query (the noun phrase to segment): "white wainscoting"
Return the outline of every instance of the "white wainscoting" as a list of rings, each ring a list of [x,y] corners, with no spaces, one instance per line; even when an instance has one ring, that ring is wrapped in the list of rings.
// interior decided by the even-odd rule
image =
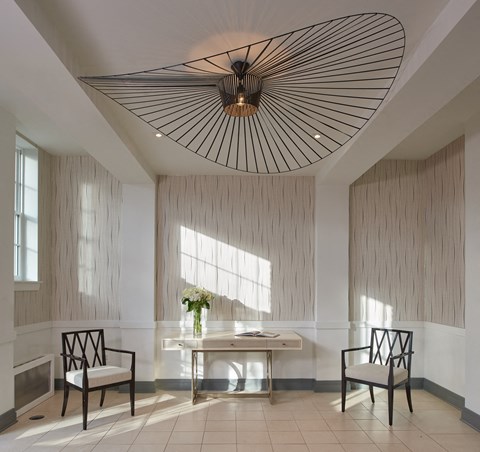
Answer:
[[[108,346],[130,348],[124,342],[126,337],[131,337],[128,341],[137,354],[138,372],[137,381],[151,381],[155,379],[184,379],[189,381],[191,377],[191,353],[187,351],[164,351],[161,347],[162,339],[191,333],[191,321],[163,321],[155,323],[131,324],[115,321],[47,322],[16,328],[14,363],[20,363],[52,352],[55,356],[55,378],[63,378],[60,359],[61,345],[61,332],[75,329],[104,328]],[[231,330],[237,328],[275,330],[294,330],[303,337],[303,351],[280,351],[274,355],[274,378],[285,379],[310,379],[320,381],[338,381],[340,377],[340,350],[346,346],[362,346],[369,342],[369,329],[374,325],[363,322],[355,322],[342,324],[332,325],[308,322],[217,322],[207,322],[207,330]],[[395,322],[386,326],[415,331],[413,346],[415,353],[412,363],[412,377],[424,378],[460,396],[465,397],[465,330],[427,322]],[[221,356],[209,374],[209,378],[225,378],[225,363],[220,362],[226,358]],[[148,359],[154,349],[154,363]],[[257,372],[253,366],[248,372]]]
[[[428,322],[425,322],[424,329],[425,340],[424,343],[424,372],[423,374],[425,378],[458,395],[465,397],[465,378],[466,354],[465,329],[447,326]]]

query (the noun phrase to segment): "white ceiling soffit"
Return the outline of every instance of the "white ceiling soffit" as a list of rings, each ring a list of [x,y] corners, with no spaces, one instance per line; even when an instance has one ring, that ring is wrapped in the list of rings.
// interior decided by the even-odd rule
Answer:
[[[452,100],[479,76],[478,55],[475,46],[479,41],[477,4],[472,0],[425,0],[421,2],[400,0],[321,1],[303,0],[301,4],[288,0],[198,1],[122,0],[17,0],[19,4],[58,56],[55,60],[37,41],[41,37],[32,38],[32,46],[45,53],[46,58],[33,59],[36,65],[25,65],[26,72],[41,66],[41,71],[28,81],[36,86],[24,92],[23,75],[15,82],[11,80],[10,87],[27,103],[33,93],[32,108],[22,114],[26,129],[42,123],[56,123],[59,136],[75,148],[84,148],[114,174],[124,172],[124,177],[134,179],[135,168],[151,168],[150,174],[243,174],[207,161],[168,139],[154,137],[154,130],[108,99],[89,89],[89,93],[98,109],[93,108],[72,76],[110,74],[142,70],[176,64],[251,43],[326,20],[357,13],[376,11],[388,13],[398,18],[406,29],[407,48],[400,74],[383,106],[361,132],[343,148],[320,162],[290,174],[295,175],[317,175],[327,182],[350,183],[402,142],[412,148],[416,145],[405,140]],[[61,82],[56,97],[45,74],[48,70],[47,65]],[[13,48],[21,35],[5,31],[5,36]],[[120,154],[113,143],[105,143],[106,135],[120,143]],[[28,50],[29,44],[20,42],[19,53]],[[40,96],[31,91],[46,91],[49,96]],[[0,25],[9,20],[3,13],[0,17]],[[0,86],[0,103],[5,96]],[[44,116],[33,114],[38,110]],[[21,107],[12,104],[12,109]]]
[[[2,63],[0,74],[0,104],[14,114],[17,120],[17,130],[41,148],[55,154],[82,154],[89,153],[123,183],[151,183],[155,177],[153,172],[140,164],[117,134],[91,102],[74,78],[15,2],[11,0],[6,0],[2,2],[0,17],[0,55]]]
[[[480,2],[471,0],[449,3],[430,30],[427,36],[405,67],[396,84],[389,100],[378,111],[368,127],[361,131],[353,145],[348,145],[323,166],[317,175],[318,179],[325,183],[351,183],[402,142],[413,148],[422,147],[422,142],[428,142],[430,138],[422,136],[420,141],[414,143],[414,138],[423,132],[431,133],[442,124],[447,128],[443,133],[447,141],[442,143],[435,134],[432,142],[437,148],[429,147],[430,153],[423,151],[421,155],[424,159],[460,135],[459,118],[454,117],[456,111],[463,108],[466,119],[480,109],[480,104],[470,103],[465,107],[462,102],[466,100],[470,88],[474,89],[477,85],[476,81],[480,73],[480,54],[477,49],[480,38]],[[394,158],[413,158],[410,150],[404,156],[398,151]]]

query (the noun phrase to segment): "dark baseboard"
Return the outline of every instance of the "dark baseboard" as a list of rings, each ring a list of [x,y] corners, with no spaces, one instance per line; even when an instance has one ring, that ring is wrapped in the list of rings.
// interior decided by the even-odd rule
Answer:
[[[240,379],[236,380],[222,379],[206,379],[199,381],[199,389],[203,391],[265,391],[267,388],[266,379]],[[312,390],[314,379],[272,379],[273,390]],[[184,379],[161,379],[156,381],[156,387],[161,390],[171,391],[180,390],[191,390],[191,381]]]
[[[135,393],[155,393],[156,389],[156,385],[154,381],[136,381],[135,384]],[[121,393],[129,393],[129,386],[127,383],[126,385],[122,385],[117,389]]]
[[[461,420],[470,426],[478,431],[480,431],[480,415],[464,407],[461,412]]]
[[[6,429],[17,422],[17,419],[16,412],[13,408],[0,415],[0,432]]]
[[[425,389],[425,379],[422,377],[414,377],[416,378],[411,378],[410,382],[411,384],[411,389]]]
[[[464,397],[462,397],[443,387],[425,378],[423,384],[423,389],[428,392],[429,392],[444,401],[454,406],[459,409],[463,409],[465,405],[465,401]]]
[[[315,379],[308,379],[296,378],[294,379],[273,379],[273,390],[296,390],[298,391],[303,390],[307,390],[312,391],[314,387]]]
[[[154,393],[156,390],[156,385],[154,381],[135,381],[135,393]],[[54,390],[63,390],[64,384],[64,379],[54,379]],[[121,385],[123,386],[109,388],[108,390],[118,391],[122,393],[129,392],[129,385]]]
[[[156,385],[157,389],[167,391],[191,391],[191,381],[186,379],[156,379]]]
[[[313,388],[314,392],[341,392],[341,380],[316,380],[315,379]]]

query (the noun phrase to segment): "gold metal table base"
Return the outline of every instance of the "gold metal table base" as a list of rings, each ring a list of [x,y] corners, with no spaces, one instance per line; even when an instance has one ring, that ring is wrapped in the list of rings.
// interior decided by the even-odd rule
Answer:
[[[192,350],[192,375],[191,390],[192,404],[196,403],[198,397],[202,396],[231,397],[268,397],[271,404],[273,400],[272,369],[272,350],[262,350],[242,349],[230,350],[220,349],[218,350],[210,349],[208,350]],[[213,391],[200,391],[198,387],[198,357],[199,353],[218,352],[226,352],[224,351],[233,352],[264,352],[266,355],[266,369],[267,391]]]

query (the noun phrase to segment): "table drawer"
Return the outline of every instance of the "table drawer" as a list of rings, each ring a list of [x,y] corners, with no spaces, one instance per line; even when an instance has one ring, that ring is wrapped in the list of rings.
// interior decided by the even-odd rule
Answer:
[[[301,349],[302,347],[302,343],[301,339],[268,339],[267,342],[267,348],[272,350],[279,349]]]
[[[163,339],[162,346],[163,350],[173,350],[192,349],[197,348],[197,341],[195,340],[189,340],[167,339]]]
[[[256,338],[242,338],[240,339],[236,338],[231,340],[215,340],[209,341],[207,338],[202,341],[202,349],[226,350],[230,349],[232,350],[236,349],[240,350],[247,349],[258,349],[265,350],[267,342],[266,339]]]

